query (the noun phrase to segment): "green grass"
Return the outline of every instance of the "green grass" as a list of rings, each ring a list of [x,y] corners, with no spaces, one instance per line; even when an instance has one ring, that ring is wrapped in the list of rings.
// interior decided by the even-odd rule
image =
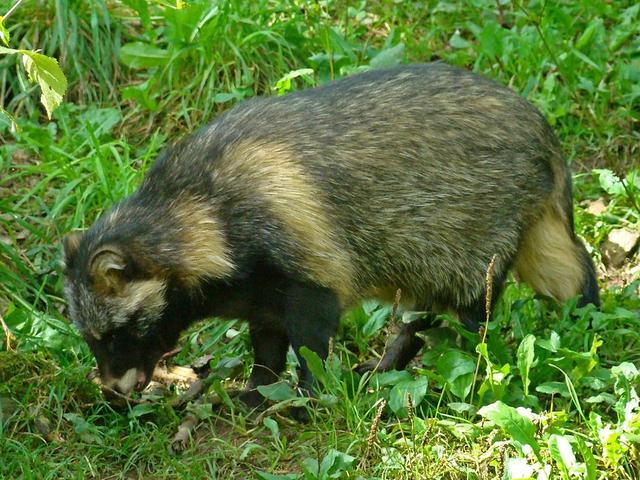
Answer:
[[[0,105],[17,117],[22,130],[14,137],[0,117],[0,314],[13,333],[11,349],[0,349],[0,477],[5,478],[508,478],[516,458],[551,466],[554,478],[638,478],[640,415],[637,403],[640,357],[640,309],[637,253],[624,268],[612,269],[601,264],[600,248],[612,228],[640,229],[640,7],[633,2],[375,1],[344,2],[268,1],[193,2],[179,11],[170,2],[59,2],[25,1],[5,25],[12,32],[12,48],[38,48],[58,58],[71,84],[66,102],[48,123],[38,102],[39,94],[13,56],[0,56]],[[603,279],[601,311],[556,305],[534,297],[528,288],[510,282],[494,313],[485,344],[476,349],[479,337],[465,333],[452,319],[449,327],[466,338],[466,348],[442,341],[422,354],[408,371],[361,377],[351,371],[353,365],[383,351],[389,307],[370,303],[347,314],[329,361],[313,363],[323,386],[306,425],[296,424],[280,410],[252,414],[236,403],[213,407],[191,406],[202,420],[186,452],[171,454],[167,448],[185,413],[161,398],[153,404],[115,412],[86,377],[94,361],[78,334],[66,323],[59,262],[61,237],[73,228],[85,228],[115,201],[131,193],[164,144],[178,138],[243,98],[322,83],[366,68],[439,58],[495,78],[525,95],[544,112],[558,134],[577,175],[575,179],[577,229],[590,246]],[[184,335],[175,363],[187,365],[207,352],[216,372],[231,361],[250,365],[251,357],[243,323],[212,321],[197,325]],[[211,389],[238,387],[248,375],[247,367],[212,384]],[[582,201],[602,198],[608,208],[598,216],[585,212]],[[299,69],[313,69],[288,83],[280,79]],[[531,421],[509,407],[529,408],[537,416]],[[285,381],[296,381],[292,364]],[[0,1],[0,14],[8,10],[9,2]],[[387,404],[375,418],[382,398]]]

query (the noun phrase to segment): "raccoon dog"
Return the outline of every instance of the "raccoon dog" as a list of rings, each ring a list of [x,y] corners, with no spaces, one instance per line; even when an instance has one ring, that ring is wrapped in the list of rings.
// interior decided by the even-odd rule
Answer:
[[[335,336],[341,312],[364,297],[387,298],[400,287],[404,298],[432,312],[454,310],[466,327],[476,330],[484,314],[486,268],[495,253],[494,291],[497,296],[509,268],[539,293],[563,301],[581,294],[580,305],[599,302],[593,263],[574,232],[570,176],[557,139],[542,115],[528,102],[510,90],[470,72],[438,62],[362,73],[323,86],[275,98],[258,98],[239,104],[187,139],[161,154],[135,193],[114,206],[85,233],[65,237],[65,291],[71,317],[94,352],[103,382],[125,393],[145,387],[160,356],[174,346],[181,332],[193,322],[210,316],[247,319],[255,359],[245,398],[250,403],[260,401],[255,387],[273,382],[283,369],[290,344],[297,354],[302,345],[326,357],[329,338]],[[403,368],[422,345],[414,333],[434,320],[430,317],[406,326],[383,361],[381,368]],[[308,388],[313,378],[301,357],[301,387]]]

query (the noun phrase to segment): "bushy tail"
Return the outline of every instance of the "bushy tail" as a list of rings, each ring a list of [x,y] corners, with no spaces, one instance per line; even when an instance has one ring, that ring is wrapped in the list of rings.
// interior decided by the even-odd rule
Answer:
[[[515,269],[518,276],[540,294],[550,296],[560,301],[564,301],[579,294],[582,295],[578,306],[583,306],[589,303],[599,306],[599,295],[594,264],[583,244],[576,236],[574,231],[570,177],[567,171],[567,178],[558,183],[558,189],[550,198],[542,213],[524,233],[515,263]]]

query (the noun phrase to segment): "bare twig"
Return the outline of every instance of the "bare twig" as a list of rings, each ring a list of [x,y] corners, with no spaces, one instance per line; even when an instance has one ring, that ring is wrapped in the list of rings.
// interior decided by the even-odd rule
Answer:
[[[10,17],[16,10],[23,0],[17,0],[14,4],[9,10],[3,17],[3,21]]]
[[[632,187],[630,186],[625,178],[620,177],[620,181],[626,194],[627,194],[629,200],[634,208],[640,213],[640,206],[632,190]]]
[[[176,355],[182,351],[182,347],[180,347],[165,353],[162,355],[161,360],[165,360],[171,358]]]

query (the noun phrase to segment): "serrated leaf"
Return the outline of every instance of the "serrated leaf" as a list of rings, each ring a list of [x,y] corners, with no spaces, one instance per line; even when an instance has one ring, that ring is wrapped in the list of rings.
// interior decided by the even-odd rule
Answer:
[[[481,408],[478,412],[478,414],[490,420],[510,435],[515,440],[522,444],[526,444],[532,447],[537,457],[539,457],[540,447],[534,436],[535,430],[534,424],[527,418],[523,416],[514,408],[507,405],[500,401],[494,403]]]
[[[132,42],[124,45],[120,48],[119,56],[122,63],[131,68],[148,68],[163,65],[169,60],[169,54],[168,50],[159,48],[147,43],[141,42]]]
[[[611,195],[623,195],[625,191],[624,187],[619,177],[609,169],[594,169],[593,172],[599,174],[599,182],[602,189],[606,192]]]
[[[528,396],[530,382],[529,375],[530,370],[534,363],[535,355],[534,347],[536,339],[534,335],[529,334],[523,339],[518,348],[517,353],[517,365],[522,379],[525,396]]]
[[[59,66],[56,59],[34,52],[25,50],[18,51],[23,55],[22,59],[29,78],[33,82],[38,83],[42,91],[41,102],[45,107],[49,119],[51,119],[52,113],[61,103],[67,88],[67,80]]]

